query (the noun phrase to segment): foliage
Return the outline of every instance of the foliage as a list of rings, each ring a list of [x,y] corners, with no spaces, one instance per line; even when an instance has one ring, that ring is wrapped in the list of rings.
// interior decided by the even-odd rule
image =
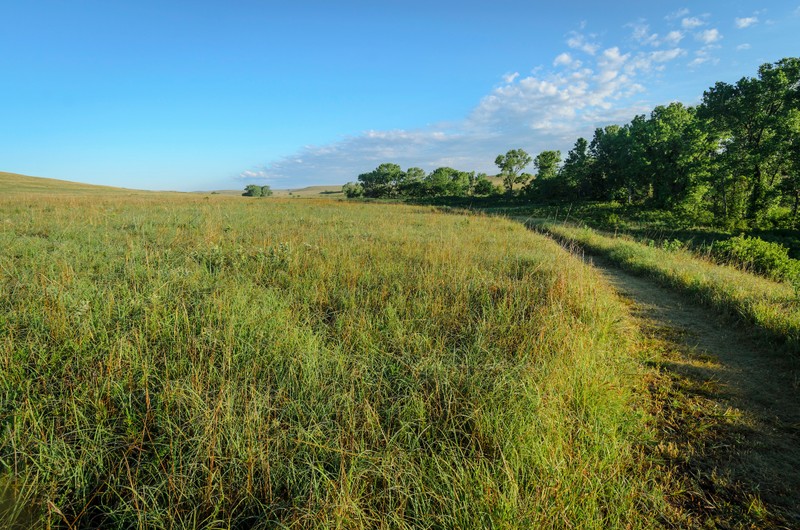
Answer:
[[[543,151],[536,156],[534,160],[534,167],[536,171],[535,177],[529,181],[525,187],[524,192],[528,197],[549,200],[555,198],[563,198],[567,193],[564,183],[559,177],[558,171],[561,160],[561,155],[560,151]]]
[[[358,176],[358,180],[362,187],[364,196],[376,198],[379,197],[391,197],[396,195],[398,190],[405,180],[405,174],[401,169],[399,165],[391,163],[384,163],[372,171]]]
[[[466,172],[447,167],[439,167],[427,175],[421,168],[413,167],[403,172],[397,164],[386,163],[381,165],[373,171],[358,176],[359,183],[347,183],[343,188],[345,195],[350,198],[355,198],[363,196],[373,198],[398,198],[464,197],[475,194],[480,195],[489,193],[484,183],[487,179],[485,174],[476,175],[475,172]]]
[[[504,186],[508,194],[512,194],[514,184],[525,183],[532,177],[528,174],[523,172],[524,168],[528,166],[532,161],[532,157],[527,152],[522,149],[513,149],[508,151],[505,155],[498,155],[495,160],[495,163],[501,171],[500,176],[502,177]]]
[[[364,190],[362,185],[358,183],[349,182],[342,186],[344,187],[341,189],[347,198],[356,198],[364,196]]]
[[[724,241],[716,242],[712,247],[712,254],[720,261],[736,265],[760,274],[777,281],[787,280],[794,283],[800,278],[800,261],[790,258],[788,254],[788,248],[780,244],[764,241],[756,237],[751,237],[740,235]]]
[[[488,179],[485,174],[478,177],[475,182],[473,190],[475,195],[483,196],[488,195],[495,193],[495,186]]]
[[[272,196],[273,192],[270,186],[266,185],[264,186],[260,186],[253,184],[251,184],[246,186],[243,196],[256,197],[267,197]]]
[[[262,197],[262,187],[254,184],[250,184],[245,187],[245,192],[241,195],[252,197]]]

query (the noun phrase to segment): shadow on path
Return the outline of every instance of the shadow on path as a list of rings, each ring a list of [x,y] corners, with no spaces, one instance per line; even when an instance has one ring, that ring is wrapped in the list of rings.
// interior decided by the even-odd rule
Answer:
[[[681,410],[666,414],[666,436],[684,444],[680,451],[663,451],[663,456],[675,464],[701,492],[683,507],[707,520],[702,524],[725,527],[750,527],[754,519],[770,527],[800,528],[800,375],[798,359],[751,338],[746,329],[651,280],[629,273],[594,256],[588,259],[629,303],[645,335],[664,352],[653,362],[680,390]],[[676,405],[665,403],[667,409]]]

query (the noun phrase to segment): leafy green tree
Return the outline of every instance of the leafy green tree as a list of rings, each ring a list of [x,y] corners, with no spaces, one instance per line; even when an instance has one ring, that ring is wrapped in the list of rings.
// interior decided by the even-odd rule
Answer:
[[[781,182],[787,167],[785,160],[788,154],[785,149],[793,143],[785,137],[787,120],[791,120],[792,110],[800,108],[797,84],[800,80],[800,58],[787,58],[773,64],[764,64],[759,69],[757,78],[743,78],[733,85],[720,82],[705,92],[698,114],[706,121],[711,132],[716,135],[718,142],[718,160],[726,177],[720,189],[726,217],[743,215],[749,222],[754,223],[768,210],[776,188]],[[744,198],[744,212],[736,207],[740,196]]]
[[[490,195],[494,193],[495,187],[485,174],[481,173],[477,177],[474,184],[473,190],[473,194],[482,196],[485,195]]]
[[[603,128],[597,128],[589,145],[589,152],[593,162],[584,182],[584,193],[587,198],[595,200],[609,200],[617,198],[621,185],[625,182],[624,174],[626,170],[627,156],[627,131],[618,125],[610,125]]]
[[[466,173],[468,182],[468,186],[467,193],[472,196],[474,193],[475,184],[479,176],[475,171]]]
[[[261,196],[264,197],[268,197],[273,195],[273,191],[269,185],[266,185],[261,187]]]
[[[565,198],[572,199],[578,198],[580,192],[588,187],[587,182],[591,166],[594,160],[590,155],[588,150],[589,144],[585,138],[580,137],[576,141],[574,147],[569,151],[565,160],[559,171],[559,175],[565,194]]]
[[[558,166],[561,160],[561,155],[560,151],[554,151],[550,150],[539,153],[535,158],[533,162],[536,173],[535,177],[529,181],[524,190],[526,195],[533,198],[540,199],[546,199],[561,198],[562,196],[558,179]]]
[[[791,213],[792,225],[798,227],[798,211],[800,204],[800,110],[793,109],[790,113],[784,125],[788,129],[783,135],[786,145],[783,150],[787,153],[786,162],[786,175],[781,183],[781,187],[783,202],[791,208]]]
[[[448,189],[451,179],[451,173],[455,171],[451,168],[437,168],[428,175],[425,180],[425,194],[432,197],[445,195],[448,193]]]
[[[426,175],[424,170],[418,167],[411,167],[405,171],[405,178],[398,191],[401,196],[416,197],[420,197],[425,195],[425,187],[424,182]]]
[[[251,184],[246,186],[244,191],[243,196],[256,197],[262,197],[262,187],[254,184]]]
[[[431,196],[460,196],[468,194],[469,184],[469,174],[449,167],[441,167],[436,169],[427,176],[425,180],[425,185],[426,195]]]
[[[692,184],[691,162],[692,148],[696,140],[694,133],[696,122],[693,109],[678,103],[672,103],[667,106],[657,106],[651,113],[640,132],[638,140],[648,161],[647,181],[650,187],[650,200],[653,205],[660,208],[672,206],[682,201]]]
[[[362,185],[358,183],[349,182],[343,185],[342,190],[347,198],[356,198],[364,196],[364,190]]]
[[[390,197],[396,195],[405,178],[405,174],[402,170],[399,165],[391,163],[384,163],[379,166],[373,171],[359,175],[358,180],[363,187],[364,195],[368,197]]]
[[[513,194],[513,188],[514,184],[525,183],[531,176],[523,171],[532,161],[532,157],[522,149],[509,150],[505,155],[497,155],[495,163],[501,171],[501,175],[505,189],[509,194]]]
[[[555,178],[557,176],[558,166],[561,160],[561,152],[556,150],[551,150],[549,151],[544,151],[537,155],[534,161],[534,167],[536,170],[536,178],[540,180],[547,180]]]

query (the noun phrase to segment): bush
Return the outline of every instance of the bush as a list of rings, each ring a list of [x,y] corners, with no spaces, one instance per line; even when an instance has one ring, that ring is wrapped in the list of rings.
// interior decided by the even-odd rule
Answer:
[[[764,241],[756,237],[750,237],[742,235],[720,242],[716,242],[712,247],[712,254],[718,261],[739,266],[777,281],[789,281],[794,285],[800,283],[800,261],[790,258],[788,254],[788,248],[780,244]]]
[[[474,195],[491,195],[494,190],[494,185],[487,178],[483,177],[477,180],[474,187]]]
[[[343,186],[342,190],[347,198],[356,198],[364,196],[364,190],[362,185],[357,183],[348,182]]]

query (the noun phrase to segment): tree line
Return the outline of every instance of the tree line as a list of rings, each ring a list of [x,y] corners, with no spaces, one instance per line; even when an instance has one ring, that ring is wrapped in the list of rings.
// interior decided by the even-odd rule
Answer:
[[[466,172],[447,167],[440,167],[427,174],[421,168],[413,167],[403,171],[399,165],[385,162],[372,171],[358,176],[358,182],[350,182],[344,185],[343,190],[347,197],[395,198],[397,197],[416,198],[450,196],[454,197],[472,195],[485,196],[498,192],[485,173]]]
[[[676,103],[655,107],[649,115],[638,115],[626,124],[597,128],[590,140],[579,138],[563,160],[559,151],[544,151],[533,157],[521,149],[514,149],[496,158],[506,196],[523,200],[556,202],[597,201],[617,201],[632,205],[674,211],[699,223],[733,227],[759,227],[785,223],[797,226],[800,203],[800,58],[786,58],[760,66],[756,77],[744,77],[734,84],[719,82],[704,92],[701,103],[694,107]],[[358,183],[347,183],[344,191],[350,197],[420,197],[482,195],[498,193],[485,174],[468,173],[450,168],[440,168],[426,175],[419,167],[403,171],[395,164],[383,164],[375,170],[358,176]],[[532,162],[534,174],[524,172]]]

